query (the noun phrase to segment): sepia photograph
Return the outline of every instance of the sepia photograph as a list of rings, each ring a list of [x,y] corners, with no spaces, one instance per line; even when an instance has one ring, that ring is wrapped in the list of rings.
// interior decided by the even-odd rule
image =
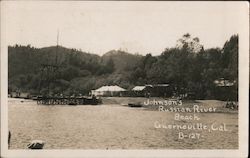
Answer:
[[[245,2],[214,2],[116,1],[1,1],[1,157],[18,157],[26,154],[30,157],[46,157],[46,150],[51,154],[63,154],[66,150],[69,154],[68,157],[79,156],[86,151],[90,151],[100,157],[106,154],[120,156],[119,151],[124,153],[134,151],[131,156],[139,156],[143,157],[142,153],[152,157],[161,155],[149,153],[159,150],[165,153],[160,157],[185,157],[200,150],[208,151],[209,157],[247,156],[248,125],[249,53],[249,4]],[[182,149],[189,153],[180,155]],[[70,154],[72,150],[80,154]],[[218,150],[218,154],[209,152]],[[173,151],[170,155],[166,154]]]

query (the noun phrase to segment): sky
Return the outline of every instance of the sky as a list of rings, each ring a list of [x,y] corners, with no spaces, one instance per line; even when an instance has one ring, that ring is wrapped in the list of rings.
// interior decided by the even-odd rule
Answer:
[[[135,2],[131,1],[109,1],[105,2],[97,1],[93,2],[89,1],[31,1],[4,1],[1,5],[2,22],[1,28],[4,33],[4,38],[9,46],[17,44],[26,45],[30,45],[38,48],[56,45],[57,41],[57,33],[59,30],[59,45],[69,48],[75,48],[87,52],[101,55],[113,49],[117,50],[119,49],[127,51],[131,53],[136,53],[144,55],[148,53],[155,55],[159,55],[164,49],[176,46],[177,42],[185,33],[189,33],[193,37],[198,37],[205,49],[215,47],[223,47],[224,43],[234,34],[239,33],[240,3],[234,2],[168,2],[160,1],[156,2],[140,1]]]

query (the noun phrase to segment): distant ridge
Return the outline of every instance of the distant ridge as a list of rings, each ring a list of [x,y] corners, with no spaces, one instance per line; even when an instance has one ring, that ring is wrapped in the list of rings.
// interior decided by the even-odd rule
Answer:
[[[117,71],[120,71],[126,69],[124,68],[130,69],[130,68],[132,69],[134,65],[135,65],[140,61],[143,56],[141,55],[137,55],[131,54],[127,52],[119,50],[112,50],[106,53],[102,56],[103,61],[106,62],[111,59],[113,60]]]

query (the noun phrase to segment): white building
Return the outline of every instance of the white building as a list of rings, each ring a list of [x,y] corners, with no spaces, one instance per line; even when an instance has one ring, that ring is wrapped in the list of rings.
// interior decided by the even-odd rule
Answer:
[[[127,90],[116,85],[113,86],[103,86],[95,90],[92,90],[91,93],[92,95],[97,96],[122,96],[122,92],[124,92]]]
[[[131,90],[134,91],[142,91],[146,89],[146,86],[136,86]]]

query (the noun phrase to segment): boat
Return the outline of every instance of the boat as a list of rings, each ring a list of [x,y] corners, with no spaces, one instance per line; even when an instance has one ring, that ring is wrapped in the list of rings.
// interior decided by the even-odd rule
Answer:
[[[139,102],[135,103],[128,103],[129,108],[130,107],[134,107],[132,108],[136,107],[135,108],[139,107],[143,107],[144,106],[140,103]]]

